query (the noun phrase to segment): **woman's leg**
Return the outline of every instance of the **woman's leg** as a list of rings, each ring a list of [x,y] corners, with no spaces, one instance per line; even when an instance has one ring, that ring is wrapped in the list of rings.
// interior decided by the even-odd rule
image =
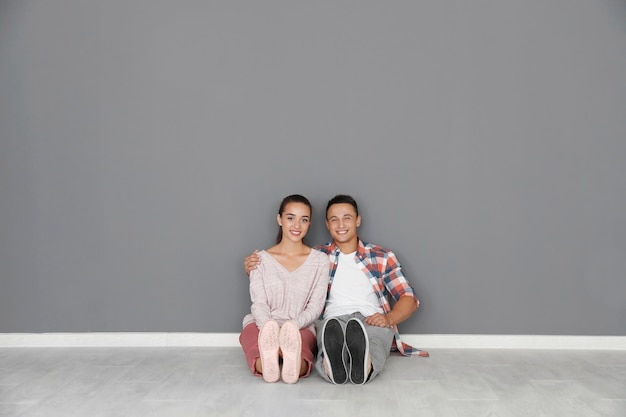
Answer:
[[[301,357],[302,361],[300,375],[301,377],[305,377],[309,375],[313,366],[315,360],[315,356],[317,352],[317,346],[316,337],[310,329],[304,328],[305,329],[300,329],[300,333],[302,342],[302,350]]]
[[[260,356],[258,342],[259,329],[256,323],[251,323],[244,328],[241,333],[239,339],[241,345],[248,365],[254,375],[261,376],[260,369],[256,366],[258,361],[260,367]]]

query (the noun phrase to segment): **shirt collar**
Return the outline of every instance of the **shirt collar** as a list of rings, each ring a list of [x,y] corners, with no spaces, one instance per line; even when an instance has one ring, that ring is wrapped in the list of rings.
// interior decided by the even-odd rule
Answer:
[[[361,260],[366,259],[366,250],[365,245],[367,244],[360,239],[357,236],[358,242],[356,253],[356,256]],[[334,240],[331,243],[330,247],[330,251],[334,256],[336,258],[339,256],[340,250],[338,246],[336,244]]]

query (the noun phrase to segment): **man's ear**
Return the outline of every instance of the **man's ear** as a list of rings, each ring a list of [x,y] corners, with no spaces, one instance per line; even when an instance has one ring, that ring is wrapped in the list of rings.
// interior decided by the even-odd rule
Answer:
[[[356,227],[359,227],[361,222],[361,217],[362,216],[358,215],[356,221]]]

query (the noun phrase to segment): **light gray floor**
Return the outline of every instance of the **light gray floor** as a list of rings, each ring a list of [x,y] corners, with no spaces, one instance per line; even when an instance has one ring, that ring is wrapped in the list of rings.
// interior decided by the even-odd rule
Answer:
[[[239,347],[215,348],[0,348],[0,416],[10,417],[53,416],[170,416],[183,417],[206,416],[386,416],[428,416],[447,417],[476,416],[568,416],[603,416],[626,417],[626,351],[484,350],[430,350],[431,358],[406,358],[392,354],[384,371],[373,382],[363,386],[329,384],[315,374],[292,385],[281,383],[269,384],[249,373]]]

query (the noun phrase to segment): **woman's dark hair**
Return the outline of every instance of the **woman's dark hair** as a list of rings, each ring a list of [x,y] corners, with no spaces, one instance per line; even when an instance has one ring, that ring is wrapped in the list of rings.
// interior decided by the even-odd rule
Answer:
[[[307,205],[312,213],[312,206],[309,200],[305,197],[301,195],[297,194],[293,194],[288,196],[283,199],[281,203],[277,214],[281,217],[283,213],[287,204],[295,202],[296,203],[301,203]],[[278,232],[276,240],[276,245],[282,241],[282,228],[283,227],[279,226]]]
[[[329,200],[326,209],[326,213],[327,215],[329,209],[332,205],[346,203],[352,205],[355,211],[357,217],[359,215],[358,208],[357,204],[354,198],[348,195],[344,195],[340,194],[341,195],[336,195],[336,196]]]

